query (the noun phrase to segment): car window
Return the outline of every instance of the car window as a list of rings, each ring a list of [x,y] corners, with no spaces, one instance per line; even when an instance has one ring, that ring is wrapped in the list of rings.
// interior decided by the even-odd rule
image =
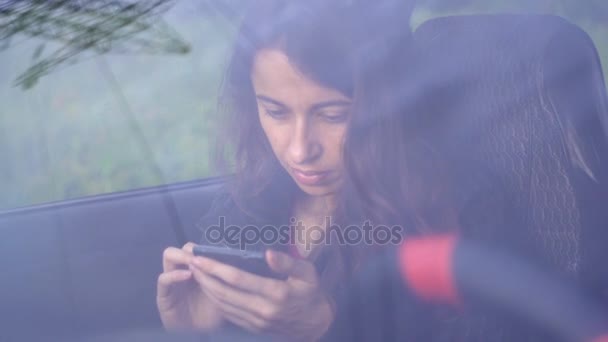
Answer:
[[[235,25],[223,12],[205,7],[205,2],[190,1],[118,2],[97,1],[83,2],[51,2],[15,1],[0,5],[1,32],[0,73],[0,158],[0,209],[171,183],[206,177],[212,174],[207,158],[210,145],[209,134],[213,129],[212,117],[223,66]]]
[[[0,210],[15,207],[204,178],[214,175],[208,158],[215,126],[214,106],[230,44],[244,0],[223,0],[213,1],[183,0],[146,2],[117,1],[61,2],[11,1],[0,4],[0,120]],[[414,27],[428,19],[442,15],[502,12],[529,12],[561,15],[585,29],[595,41],[604,65],[608,64],[608,36],[607,3],[603,0],[572,1],[560,0],[539,1],[509,0],[421,0],[411,20]]]

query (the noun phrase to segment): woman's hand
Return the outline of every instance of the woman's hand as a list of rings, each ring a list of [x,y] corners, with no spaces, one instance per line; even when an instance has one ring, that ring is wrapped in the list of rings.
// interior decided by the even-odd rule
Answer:
[[[208,331],[220,325],[222,321],[221,314],[215,306],[204,293],[192,276],[192,272],[188,268],[194,256],[192,252],[193,243],[188,243],[181,249],[173,247],[167,248],[163,254],[163,273],[158,277],[157,288],[157,305],[163,325],[167,330],[178,331]]]
[[[275,271],[288,276],[287,280],[277,280],[258,276],[208,258],[198,257],[192,258],[191,270],[204,291],[222,313],[224,318],[252,332],[276,334],[289,337],[291,341],[301,336],[306,341],[318,340],[328,329],[333,319],[333,308],[328,298],[320,288],[317,274],[313,264],[307,261],[294,259],[283,253],[268,250],[266,257],[269,265]]]

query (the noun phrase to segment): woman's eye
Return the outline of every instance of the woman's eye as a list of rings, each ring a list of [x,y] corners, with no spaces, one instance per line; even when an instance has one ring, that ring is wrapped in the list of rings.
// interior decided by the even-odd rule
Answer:
[[[265,110],[267,114],[268,115],[274,118],[280,119],[286,117],[287,113],[287,111],[283,110],[271,110],[267,109]]]
[[[331,123],[340,123],[345,122],[348,118],[348,113],[322,113],[321,116],[322,117],[327,121]]]

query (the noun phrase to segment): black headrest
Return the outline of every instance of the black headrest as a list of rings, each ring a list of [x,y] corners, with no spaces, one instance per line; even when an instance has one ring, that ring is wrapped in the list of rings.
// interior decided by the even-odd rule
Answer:
[[[417,61],[407,75],[415,88],[409,98],[418,102],[423,99],[424,107],[419,109],[439,115],[450,124],[448,131],[450,139],[471,137],[479,134],[478,119],[511,121],[532,116],[525,109],[540,109],[546,114],[538,113],[545,120],[549,114],[569,121],[578,127],[591,121],[602,120],[601,125],[607,125],[604,117],[607,113],[606,94],[600,62],[592,41],[583,30],[559,17],[540,15],[476,15],[437,18],[424,23],[415,32],[415,53]],[[450,114],[462,109],[478,109],[488,109],[485,113],[463,113],[459,115],[441,115],[447,110]],[[442,126],[448,128],[444,120]]]
[[[425,117],[428,124],[420,133],[450,160],[458,190],[463,229],[472,236],[502,241],[550,263],[567,273],[577,274],[585,268],[583,259],[594,259],[601,255],[597,241],[607,241],[608,217],[599,202],[608,203],[608,147],[606,140],[608,108],[602,71],[597,52],[591,39],[583,30],[559,17],[540,15],[478,15],[436,18],[425,23],[415,31],[414,60],[408,63],[404,100],[407,104],[407,115]]]

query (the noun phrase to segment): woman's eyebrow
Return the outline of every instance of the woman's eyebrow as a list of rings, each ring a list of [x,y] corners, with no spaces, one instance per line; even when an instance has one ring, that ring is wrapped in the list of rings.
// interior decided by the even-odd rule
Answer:
[[[325,101],[317,103],[310,107],[310,111],[317,111],[326,107],[338,106],[343,107],[351,106],[352,105],[351,101],[343,100],[328,100],[330,101]],[[255,95],[258,100],[282,107],[287,108],[287,106],[281,102],[264,95]]]
[[[282,107],[287,107],[287,106],[279,101],[273,99],[269,97],[262,95],[257,95],[256,98],[261,101],[273,104],[274,105]]]
[[[340,106],[343,107],[351,106],[353,104],[349,101],[343,100],[329,100],[331,101],[326,101],[314,104],[311,108],[311,111],[316,111],[326,107]]]

